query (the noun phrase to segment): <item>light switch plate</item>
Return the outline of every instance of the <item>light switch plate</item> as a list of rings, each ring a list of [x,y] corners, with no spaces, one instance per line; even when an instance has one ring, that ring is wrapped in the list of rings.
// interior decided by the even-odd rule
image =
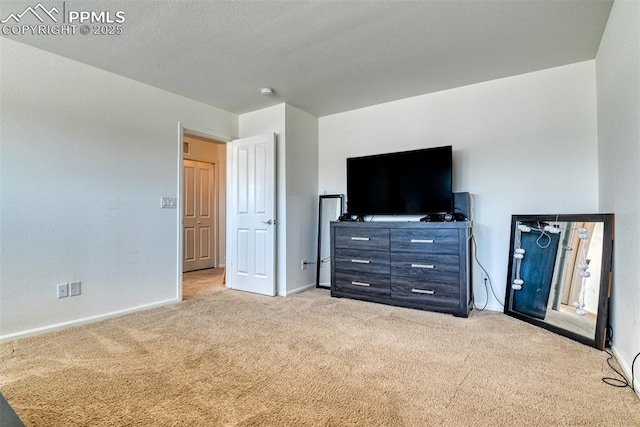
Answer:
[[[161,208],[168,209],[175,209],[177,206],[177,200],[176,198],[168,197],[161,197]]]

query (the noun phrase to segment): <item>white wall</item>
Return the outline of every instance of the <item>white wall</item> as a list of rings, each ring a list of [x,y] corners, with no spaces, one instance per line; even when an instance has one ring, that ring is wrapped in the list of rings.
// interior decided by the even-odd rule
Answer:
[[[346,193],[346,157],[448,145],[452,145],[454,152],[454,191],[469,191],[475,199],[474,231],[478,244],[478,257],[490,273],[497,294],[504,302],[511,214],[584,213],[598,211],[598,184],[595,61],[588,61],[575,64],[411,98],[320,118],[319,123],[319,193]],[[480,279],[480,269],[475,266],[473,272],[474,291],[479,305],[484,304],[486,294]],[[491,296],[488,308],[495,310],[503,309]]]
[[[317,118],[301,110],[286,104],[281,104],[241,115],[239,119],[240,138],[270,133],[277,133],[277,237],[277,295],[285,296],[302,290],[315,283],[315,271],[312,265],[307,271],[301,271],[301,260],[306,259],[311,261],[315,260],[315,238],[317,187]]]
[[[629,377],[633,358],[640,350],[640,267],[638,260],[640,228],[640,131],[640,38],[638,30],[640,26],[640,3],[636,1],[615,0],[596,58],[597,76],[599,156],[600,178],[600,210],[615,213],[614,279],[611,306],[611,322],[614,333],[614,352]],[[636,384],[640,383],[640,365],[636,364]]]
[[[318,169],[318,119],[311,115],[297,108],[286,105],[286,136],[287,180],[286,184],[287,204],[287,286],[286,291],[288,295],[315,285],[315,264],[310,264],[305,272],[301,268],[302,259],[315,262],[317,249]]]
[[[222,135],[237,135],[238,123],[236,115],[76,62],[1,37],[0,127],[2,133],[0,152],[0,339],[10,338],[23,332],[176,300],[178,246],[177,233],[177,209],[160,209],[160,196],[178,197],[179,121]],[[56,283],[82,280],[82,296],[60,299],[55,298]]]

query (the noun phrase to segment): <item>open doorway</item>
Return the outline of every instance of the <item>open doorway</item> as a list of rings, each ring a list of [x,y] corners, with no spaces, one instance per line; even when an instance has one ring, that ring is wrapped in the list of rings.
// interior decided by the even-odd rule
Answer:
[[[182,139],[182,184],[181,188],[182,254],[182,299],[194,298],[224,288],[224,270],[226,263],[226,239],[227,149],[226,142],[190,133],[185,129]]]

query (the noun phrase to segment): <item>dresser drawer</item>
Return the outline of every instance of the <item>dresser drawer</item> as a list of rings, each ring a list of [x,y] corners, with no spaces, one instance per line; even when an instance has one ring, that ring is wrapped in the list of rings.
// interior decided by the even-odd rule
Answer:
[[[390,253],[391,276],[400,276],[413,277],[422,279],[448,282],[452,281],[459,282],[460,274],[459,256],[457,254],[447,255],[404,253]]]
[[[413,302],[421,302],[427,304],[437,305],[451,307],[460,307],[460,289],[458,283],[448,283],[430,282],[416,279],[391,277],[391,298],[395,300]]]
[[[459,250],[458,229],[390,229],[390,248],[392,252],[398,251],[403,252],[423,253],[434,254],[458,254]]]
[[[385,228],[344,227],[335,228],[335,248],[366,249],[389,251],[389,229]]]
[[[390,296],[390,279],[388,275],[379,275],[360,273],[336,271],[335,276],[335,289],[339,291],[345,292],[372,295],[385,296]]]
[[[351,249],[335,248],[335,271],[347,271],[377,274],[390,274],[390,265],[389,252],[365,250],[357,250]]]

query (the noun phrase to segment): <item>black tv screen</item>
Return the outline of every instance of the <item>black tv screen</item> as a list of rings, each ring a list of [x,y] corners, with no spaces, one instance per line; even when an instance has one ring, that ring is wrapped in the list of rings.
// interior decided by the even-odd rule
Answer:
[[[347,199],[348,213],[354,215],[404,215],[452,212],[452,146],[440,147],[394,153],[351,158],[347,158]]]

